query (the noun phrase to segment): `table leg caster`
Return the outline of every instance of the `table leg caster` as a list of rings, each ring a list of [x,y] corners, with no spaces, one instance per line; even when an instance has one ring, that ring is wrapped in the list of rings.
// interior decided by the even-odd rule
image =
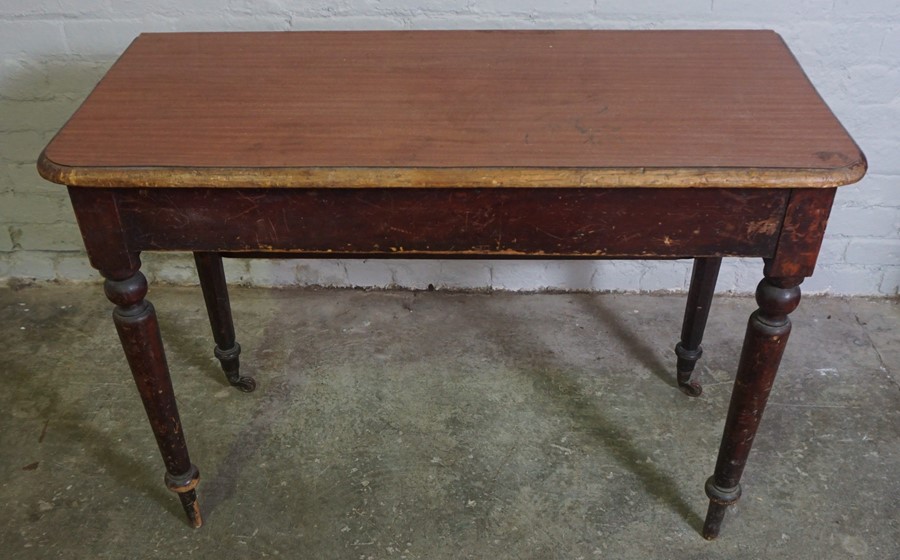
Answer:
[[[206,252],[196,252],[194,255],[201,287],[216,345],[213,353],[220,362],[229,384],[246,393],[253,392],[256,387],[256,381],[251,377],[240,375],[240,358],[241,346],[236,342],[233,321],[221,254]]]
[[[701,343],[705,329],[721,263],[721,257],[705,257],[694,259],[693,269],[682,328],[681,341],[674,347],[677,358],[677,380],[679,389],[688,396],[695,397],[702,395],[702,387],[697,378],[692,379],[696,363],[702,355]]]
[[[235,341],[233,346],[227,350],[222,350],[218,345],[214,349],[214,355],[220,362],[229,384],[237,388],[243,392],[253,392],[256,388],[256,380],[252,377],[240,375],[240,363],[239,358],[241,351],[240,345]]]
[[[698,346],[695,350],[687,350],[680,341],[675,347],[675,351],[677,358],[677,380],[679,389],[688,396],[695,397],[702,395],[702,387],[698,380],[692,380],[695,364],[702,354],[702,348]]]

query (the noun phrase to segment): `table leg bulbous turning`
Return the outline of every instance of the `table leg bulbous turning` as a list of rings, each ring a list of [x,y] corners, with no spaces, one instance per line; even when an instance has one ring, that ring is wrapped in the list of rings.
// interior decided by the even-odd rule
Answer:
[[[740,480],[791,330],[789,315],[799,304],[801,278],[779,278],[765,277],[756,289],[756,300],[760,308],[752,314],[749,320],[714,474],[705,484],[710,503],[702,534],[707,540],[718,537],[727,506],[736,503],[741,494]]]
[[[213,353],[219,361],[229,383],[244,392],[253,392],[256,387],[256,382],[252,377],[240,375],[240,358],[241,348],[236,339],[221,254],[208,252],[195,252],[194,257],[211,327],[216,345]]]
[[[203,524],[195,489],[199,480],[199,471],[190,460],[180,420],[155,311],[151,303],[144,298],[147,292],[147,280],[141,272],[137,271],[131,276],[124,279],[108,278],[104,285],[106,295],[116,306],[112,315],[128,362],[166,467],[165,481],[168,488],[178,494],[191,526],[196,528]]]

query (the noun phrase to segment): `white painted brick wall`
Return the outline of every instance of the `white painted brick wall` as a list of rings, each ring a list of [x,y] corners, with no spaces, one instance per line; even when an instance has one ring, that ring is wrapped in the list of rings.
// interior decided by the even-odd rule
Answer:
[[[33,165],[41,148],[70,115],[123,48],[141,31],[481,28],[772,28],[782,34],[823,96],[868,155],[870,174],[859,184],[839,190],[816,274],[804,284],[805,292],[896,296],[900,287],[900,4],[897,0],[507,0],[229,0],[0,0],[0,282],[18,279],[87,281],[99,278],[86,261],[64,188],[40,180]],[[255,261],[227,261],[228,279],[242,283],[267,286],[304,285],[386,287],[490,288],[514,290],[565,289],[590,290],[685,290],[690,277],[690,262],[616,261],[336,261]],[[144,257],[146,273],[158,281],[189,283],[197,281],[188,255],[149,254]],[[720,275],[718,291],[752,292],[762,272],[759,261],[727,259]]]

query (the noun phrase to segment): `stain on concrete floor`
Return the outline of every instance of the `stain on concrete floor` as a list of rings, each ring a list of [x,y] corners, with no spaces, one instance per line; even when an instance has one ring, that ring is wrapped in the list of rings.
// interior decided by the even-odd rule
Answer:
[[[746,320],[754,305],[752,298],[718,296],[713,305],[701,362],[705,393],[690,400],[674,388],[674,345],[679,332],[684,296],[403,292],[232,289],[232,301],[245,372],[256,376],[260,389],[248,395],[228,387],[214,357],[200,289],[151,287],[150,297],[158,310],[191,457],[201,470],[200,497],[207,525],[195,532],[186,526],[177,499],[162,485],[163,468],[110,319],[111,308],[97,286],[0,289],[0,335],[5,342],[0,377],[1,504],[0,549],[4,558],[315,558],[382,559],[811,558],[897,558],[900,554],[900,479],[900,311],[897,301],[811,297],[792,315],[795,327],[745,474],[743,501],[729,511],[721,539],[710,544],[697,534],[707,505],[702,485],[712,471]]]

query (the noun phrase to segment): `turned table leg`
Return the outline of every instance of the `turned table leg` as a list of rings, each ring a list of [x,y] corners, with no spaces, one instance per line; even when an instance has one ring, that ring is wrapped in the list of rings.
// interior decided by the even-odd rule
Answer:
[[[213,353],[219,361],[229,383],[244,392],[252,392],[257,387],[253,377],[241,376],[239,359],[241,348],[236,339],[221,254],[209,252],[195,252],[194,257],[211,327],[216,345]]]
[[[756,298],[759,309],[752,314],[749,320],[714,474],[707,482],[705,488],[710,501],[702,536],[711,540],[718,536],[727,506],[737,502],[741,495],[740,479],[781,360],[791,329],[789,315],[799,304],[801,278],[779,278],[766,276],[757,287]]]
[[[144,299],[147,292],[147,280],[141,272],[135,271],[132,276],[122,279],[116,279],[107,275],[104,287],[107,298],[116,305],[112,315],[128,362],[166,467],[165,481],[168,488],[178,494],[191,526],[200,528],[202,520],[195,489],[199,480],[199,471],[190,460],[180,420],[155,311],[151,303]]]
[[[685,311],[680,342],[674,347],[677,358],[677,379],[679,388],[688,396],[699,396],[702,392],[702,387],[697,378],[691,379],[696,363],[702,354],[701,342],[703,337],[722,259],[718,257],[694,258],[692,276]]]

